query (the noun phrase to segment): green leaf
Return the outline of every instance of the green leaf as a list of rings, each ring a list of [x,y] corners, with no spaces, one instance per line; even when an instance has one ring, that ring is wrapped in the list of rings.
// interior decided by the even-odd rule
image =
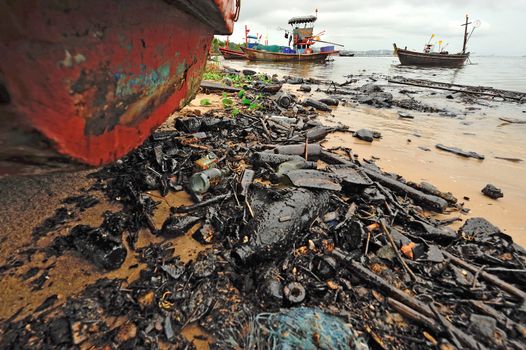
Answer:
[[[211,104],[210,100],[208,99],[201,99],[200,101],[200,105],[203,106],[210,106]]]
[[[249,106],[252,102],[251,100],[246,97],[244,97],[241,102],[244,106],[245,105]]]
[[[241,90],[238,92],[238,96],[239,98],[243,98],[245,95],[245,90],[241,89],[243,90]]]
[[[233,117],[236,117],[240,112],[240,110],[236,108],[234,108],[231,113]]]
[[[249,108],[249,109],[254,110],[252,109],[257,109],[261,106],[259,104],[255,103],[250,103]]]
[[[222,101],[224,107],[231,106],[232,106],[233,102],[231,99],[227,98],[223,98]]]

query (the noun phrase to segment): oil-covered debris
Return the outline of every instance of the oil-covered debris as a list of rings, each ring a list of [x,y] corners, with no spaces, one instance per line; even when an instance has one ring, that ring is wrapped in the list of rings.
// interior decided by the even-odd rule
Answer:
[[[47,249],[48,254],[60,254],[67,250],[75,250],[83,256],[91,261],[100,268],[112,270],[120,267],[124,261],[127,255],[127,251],[122,242],[122,234],[126,225],[127,216],[123,213],[115,213],[107,212],[103,223],[100,227],[95,228],[85,225],[77,225],[71,229],[69,235],[56,238],[52,246]]]
[[[108,201],[119,203],[123,210],[106,214],[99,228],[77,224],[46,247],[27,249],[0,266],[0,273],[23,279],[37,288],[45,289],[53,275],[50,268],[27,268],[15,274],[40,249],[50,255],[76,254],[106,270],[120,267],[126,257],[137,259],[135,279],[101,279],[73,297],[47,299],[35,311],[0,321],[0,348],[84,348],[191,349],[196,340],[206,340],[212,349],[332,348],[351,349],[474,349],[497,348],[522,349],[526,347],[525,276],[526,252],[501,230],[480,217],[469,219],[457,230],[448,227],[455,219],[437,217],[435,213],[461,213],[466,208],[451,194],[426,183],[415,183],[382,171],[373,162],[360,160],[346,149],[328,150],[320,143],[330,133],[341,128],[322,126],[315,108],[301,106],[297,97],[282,91],[274,95],[263,87],[277,83],[273,80],[247,71],[239,93],[225,92],[230,107],[202,114],[189,112],[153,135],[140,147],[121,160],[92,174],[96,182],[89,191],[102,192]],[[58,226],[71,224],[70,211],[98,204],[88,197],[78,197],[37,228],[36,237],[48,235]],[[353,89],[347,83],[333,86],[333,91],[352,91],[375,104],[392,104],[392,98],[378,84]],[[190,261],[180,259],[185,253],[176,240],[183,238],[197,241],[205,249]],[[202,190],[192,190],[191,177],[210,170],[216,173],[204,176]],[[184,194],[194,203],[170,204],[168,198]],[[161,243],[139,244],[141,235],[152,234]],[[188,330],[197,328],[203,333],[186,339]],[[231,71],[227,74],[233,83],[243,76]],[[288,78],[289,83],[304,84],[303,78]]]
[[[455,147],[451,147],[440,144],[437,144],[436,147],[437,148],[444,151],[456,154],[460,156],[469,158],[469,157],[482,160],[486,158],[482,155],[472,151],[465,151],[459,148]]]
[[[504,195],[502,191],[502,190],[491,184],[487,184],[481,191],[484,195],[493,199],[495,199],[502,198]]]

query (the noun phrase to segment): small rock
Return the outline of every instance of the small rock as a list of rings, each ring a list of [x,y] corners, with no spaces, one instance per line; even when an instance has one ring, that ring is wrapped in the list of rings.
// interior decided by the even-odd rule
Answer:
[[[324,103],[321,102],[313,99],[308,98],[304,100],[303,104],[307,106],[313,107],[318,110],[325,111],[329,112],[332,111],[329,106]]]
[[[303,84],[302,84],[299,89],[299,91],[306,92],[311,92],[311,87],[309,85]]]
[[[296,85],[303,84],[304,81],[303,78],[297,77],[290,77],[287,79],[287,83],[290,84],[294,84]]]
[[[368,129],[361,129],[357,131],[356,131],[353,136],[365,141],[370,142],[372,142],[374,139],[374,135],[372,131]]]
[[[404,112],[398,112],[398,114],[400,118],[409,119],[414,119],[414,116],[408,113]]]
[[[246,69],[245,69],[241,72],[246,76],[252,76],[257,74],[254,70]]]
[[[491,184],[487,184],[481,191],[483,194],[490,198],[495,199],[502,198],[503,196],[502,190],[498,188]]]
[[[495,334],[497,327],[496,321],[494,318],[482,315],[476,314],[472,314],[470,317],[470,325],[469,330],[474,333],[489,338],[493,338]]]
[[[226,77],[222,79],[222,83],[227,86],[231,86],[229,87],[233,86],[233,84],[232,80]]]
[[[337,106],[339,105],[339,101],[337,99],[329,98],[322,98],[324,99],[320,99],[319,101],[326,104],[330,106]]]
[[[71,341],[71,334],[69,321],[65,318],[58,318],[51,322],[49,326],[49,333],[53,344],[58,345],[72,342]]]

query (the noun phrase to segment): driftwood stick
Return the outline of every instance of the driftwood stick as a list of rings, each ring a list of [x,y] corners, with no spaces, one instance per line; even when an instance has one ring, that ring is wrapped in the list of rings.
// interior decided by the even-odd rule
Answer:
[[[187,206],[173,207],[172,210],[177,213],[187,213],[199,208],[207,206],[223,200],[227,200],[231,198],[233,195],[229,191],[229,193],[211,198],[205,201],[191,205]]]
[[[455,333],[456,333],[452,326],[446,318],[442,315],[440,313],[436,307],[436,306],[431,303],[430,306],[431,309],[439,323],[445,328],[447,332],[454,344],[457,349],[461,349],[462,347],[460,342]]]
[[[409,267],[401,255],[399,249],[394,241],[393,237],[392,236],[386,226],[384,218],[380,220],[380,225],[384,234],[387,238],[387,239],[395,253],[399,261],[408,274],[412,277],[413,280],[418,281],[419,281],[419,279]]]
[[[526,292],[525,292],[493,275],[484,271],[480,271],[479,267],[473,265],[453,255],[448,252],[442,250],[442,254],[446,257],[450,259],[454,264],[463,268],[471,272],[476,274],[478,271],[480,277],[507,292],[512,295],[516,296],[523,300],[526,300]]]
[[[399,313],[403,316],[414,321],[419,324],[439,334],[442,331],[440,325],[433,319],[402,303],[388,296],[387,302],[395,311]]]
[[[498,97],[506,99],[516,100],[520,101],[523,97],[516,96],[504,95],[497,93],[492,93],[488,92],[459,89],[447,87],[443,87],[434,85],[429,85],[420,83],[395,80],[389,79],[388,82],[397,84],[414,86],[433,89],[465,93],[468,94],[480,95],[494,97]]]
[[[337,248],[332,252],[335,257],[342,262],[345,267],[351,272],[359,276],[364,281],[380,289],[390,297],[397,300],[402,303],[429,318],[435,318],[435,315],[428,305],[413,297],[405,293],[401,290],[391,285],[381,277],[371,271],[360,263],[351,259],[348,253],[347,253]],[[471,336],[459,329],[446,319],[444,317],[443,322],[465,348],[476,350],[486,349],[486,347],[477,341]]]
[[[263,127],[265,133],[270,140],[272,140],[272,136],[268,128],[267,127],[267,126],[264,119],[263,118],[259,118],[260,121]]]

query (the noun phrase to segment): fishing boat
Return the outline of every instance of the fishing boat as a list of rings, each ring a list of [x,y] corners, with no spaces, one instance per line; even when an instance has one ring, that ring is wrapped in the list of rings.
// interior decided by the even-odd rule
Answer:
[[[225,45],[225,47],[219,48],[220,53],[222,54],[225,59],[247,59],[247,57],[243,51],[234,50],[230,49],[230,44],[228,36]],[[247,35],[250,31],[245,24],[245,47],[251,48],[257,45],[259,39],[257,35],[256,36],[252,35]]]
[[[398,48],[396,44],[393,44],[394,48],[394,52],[398,57],[402,65],[424,66],[447,67],[455,68],[462,67],[467,59],[469,58],[470,53],[466,51],[467,43],[474,29],[480,25],[480,21],[475,25],[468,37],[468,25],[471,24],[466,14],[466,22],[461,26],[464,26],[464,38],[462,52],[455,54],[449,54],[447,51],[431,52],[433,45],[430,44],[431,40],[425,45],[424,52],[419,52]]]
[[[49,1],[17,0],[0,3],[0,122],[0,161],[17,161],[35,164],[49,164],[54,160],[60,163],[74,159],[90,165],[106,164],[121,157],[142,143],[170,114],[186,105],[195,95],[200,84],[213,34],[230,35],[239,14],[239,0],[93,0]]]
[[[249,60],[256,61],[319,61],[325,61],[330,55],[337,54],[337,51],[323,52],[315,53],[311,52],[303,53],[291,53],[273,52],[269,52],[264,50],[250,49],[242,47],[242,49],[246,55]]]
[[[313,23],[317,20],[317,16],[312,16],[292,17],[288,23],[292,26],[293,30],[285,32],[285,37],[289,39],[289,46],[267,45],[257,45],[251,48],[247,47],[242,47],[243,51],[249,60],[256,61],[325,61],[330,55],[337,55],[339,51],[335,50],[333,46],[322,47],[319,52],[314,52],[311,46],[318,42],[329,43],[319,39],[323,32],[313,36]],[[293,40],[293,49],[289,47]],[[328,44],[342,46],[338,44],[330,43]]]
[[[245,59],[247,58],[245,54],[242,51],[232,50],[226,47],[220,47],[219,50],[222,55],[225,59]]]
[[[356,54],[350,51],[343,50],[339,52],[339,56],[344,57],[354,57],[355,55]]]

